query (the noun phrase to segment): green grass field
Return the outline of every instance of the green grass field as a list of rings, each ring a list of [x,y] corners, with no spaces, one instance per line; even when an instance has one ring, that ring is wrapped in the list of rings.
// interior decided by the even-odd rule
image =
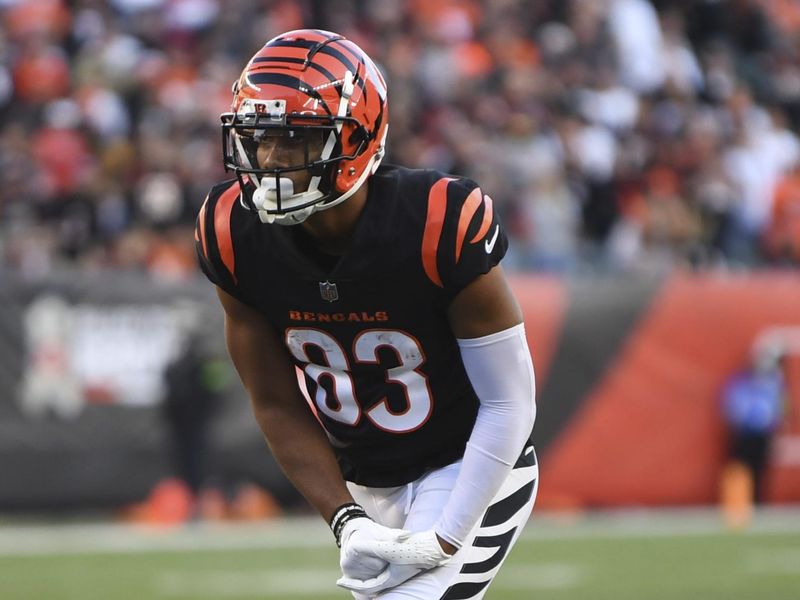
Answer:
[[[335,588],[337,551],[324,524],[316,520],[302,519],[259,525],[195,526],[168,532],[151,531],[115,525],[18,526],[0,523],[0,597],[4,600],[295,599],[346,600],[350,595]],[[726,532],[713,511],[609,513],[566,520],[544,516],[536,518],[524,533],[487,595],[488,600],[659,600],[666,599],[733,600],[797,600],[800,596],[800,512],[782,511],[759,514],[751,528],[740,532]]]

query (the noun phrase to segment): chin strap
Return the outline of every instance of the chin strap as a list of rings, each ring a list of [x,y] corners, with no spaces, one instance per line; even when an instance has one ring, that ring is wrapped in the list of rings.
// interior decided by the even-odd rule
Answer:
[[[284,177],[277,178],[267,176],[262,178],[260,184],[254,192],[252,198],[260,220],[264,223],[269,224],[294,225],[302,222],[315,211],[315,205],[311,205],[304,208],[281,214],[269,212],[270,207],[277,206],[279,196],[283,205],[285,199],[292,199],[294,195],[294,187],[291,179]],[[304,203],[312,201],[317,197],[321,197],[322,193],[317,189],[314,193],[306,192],[297,196],[302,197]]]

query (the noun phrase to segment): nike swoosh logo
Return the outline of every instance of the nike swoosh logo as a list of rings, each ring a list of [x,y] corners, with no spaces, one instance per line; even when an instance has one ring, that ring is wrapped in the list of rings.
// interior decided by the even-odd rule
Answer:
[[[494,233],[491,239],[485,242],[485,250],[487,254],[490,254],[492,251],[498,238],[499,230],[499,225],[496,226]]]

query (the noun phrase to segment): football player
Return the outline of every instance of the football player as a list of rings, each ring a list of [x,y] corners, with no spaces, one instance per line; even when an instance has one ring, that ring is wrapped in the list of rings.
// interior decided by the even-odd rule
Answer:
[[[276,459],[296,487],[329,523],[340,549],[341,585],[358,598],[481,599],[530,515],[537,492],[538,468],[530,439],[535,415],[534,374],[519,308],[499,264],[508,242],[491,199],[473,181],[432,171],[382,165],[389,120],[386,84],[374,63],[354,42],[324,30],[297,30],[274,37],[250,59],[234,86],[231,111],[222,115],[224,166],[236,176],[212,188],[198,216],[196,238],[201,268],[216,286],[224,310],[228,350],[252,401],[254,414]],[[298,386],[298,371],[307,389],[311,411]]]

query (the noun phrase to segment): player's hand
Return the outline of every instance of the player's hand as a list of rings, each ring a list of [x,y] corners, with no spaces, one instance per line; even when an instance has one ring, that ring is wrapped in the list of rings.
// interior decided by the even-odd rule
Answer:
[[[388,561],[375,555],[370,550],[375,543],[393,543],[400,539],[408,536],[409,532],[403,530],[389,528],[379,524],[367,517],[361,517],[350,520],[345,524],[341,535],[340,566],[345,579],[366,580],[372,580],[378,578],[382,573],[384,581],[389,576],[387,566]]]
[[[437,534],[432,529],[421,532],[411,534],[392,540],[366,540],[355,544],[354,549],[380,558],[392,564],[416,566],[421,569],[428,569],[446,564],[451,558],[452,554],[446,552]]]
[[[344,576],[337,581],[337,585],[348,590],[371,598],[381,592],[394,587],[404,582],[423,571],[424,570],[414,566],[395,564],[390,563],[386,569],[375,577],[365,580]]]
[[[450,560],[452,555],[445,551],[436,533],[432,529],[421,533],[403,535],[395,540],[383,540],[369,541],[364,544],[360,541],[354,543],[354,551],[370,554],[390,563],[387,569],[371,579],[361,579],[344,576],[336,583],[340,586],[352,591],[371,596],[396,586],[425,570],[446,564]],[[448,544],[449,549],[456,549]]]

